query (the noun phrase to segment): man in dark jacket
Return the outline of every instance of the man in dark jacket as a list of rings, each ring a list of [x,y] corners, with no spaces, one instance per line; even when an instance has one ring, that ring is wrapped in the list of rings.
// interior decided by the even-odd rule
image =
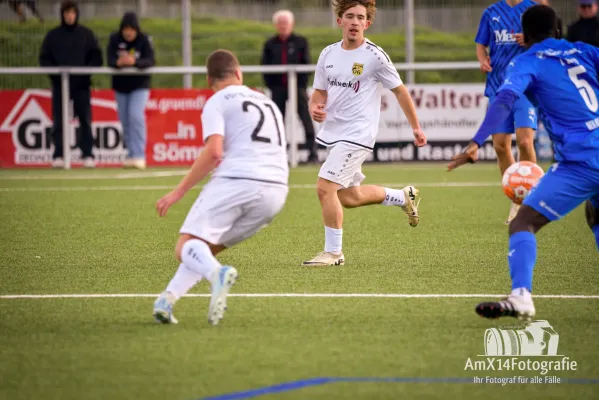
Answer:
[[[293,33],[294,16],[288,9],[276,12],[273,16],[273,22],[278,33],[265,43],[261,61],[261,65],[304,64],[311,64],[307,39]],[[306,91],[308,80],[308,74],[302,73],[297,75],[298,89],[297,110],[305,131],[307,148],[310,152],[309,162],[317,162],[317,156],[314,137],[314,127],[308,109],[308,97]],[[286,102],[288,98],[288,89],[287,74],[263,74],[265,84],[272,91],[272,98],[284,116],[286,112]]]
[[[115,92],[119,117],[122,125],[125,143],[128,150],[128,156],[124,166],[145,169],[146,165],[145,155],[147,136],[146,131],[145,108],[149,98],[151,81],[150,75],[143,75],[113,75],[112,80],[112,87]],[[123,17],[118,31],[111,34],[107,50],[108,65],[114,68],[130,67],[145,68],[154,66],[155,62],[153,49],[148,36],[141,31],[140,25],[136,14],[132,12],[126,12]]]
[[[580,41],[594,46],[599,47],[599,21],[597,0],[579,0],[579,13],[580,17],[579,20],[573,23],[568,27],[567,40],[571,42],[575,42]]]
[[[69,1],[64,1],[61,5],[61,25],[48,32],[43,42],[40,53],[39,59],[41,67],[58,67],[62,66],[83,67],[100,67],[103,63],[102,53],[95,36],[91,30],[78,23],[78,9],[76,3]],[[91,77],[87,75],[71,75],[69,81],[70,97],[73,101],[74,112],[79,121],[79,137],[77,141],[82,153],[84,166],[92,168],[95,164],[92,151],[93,141],[91,126],[91,100],[90,95]],[[63,154],[62,101],[61,79],[59,75],[51,75],[52,89],[53,137],[55,146],[52,167],[64,167]]]

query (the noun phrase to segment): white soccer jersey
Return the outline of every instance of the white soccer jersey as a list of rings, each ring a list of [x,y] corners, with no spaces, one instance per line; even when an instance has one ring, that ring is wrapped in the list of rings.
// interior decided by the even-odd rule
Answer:
[[[231,86],[219,91],[209,98],[204,107],[202,115],[202,126],[204,141],[215,134],[224,136],[224,152],[222,162],[213,173],[214,177],[237,178],[284,184],[288,183],[288,165],[285,134],[283,118],[275,103],[266,96],[245,86]]]
[[[316,69],[313,88],[327,91],[327,101],[325,109],[327,116],[316,139],[320,143],[326,146],[330,146],[342,141],[363,148],[372,149],[375,143],[379,125],[382,87],[388,89],[396,88],[402,84],[402,80],[387,54],[378,46],[367,39],[361,46],[353,50],[346,50],[342,48],[341,41],[328,46],[321,52]]]

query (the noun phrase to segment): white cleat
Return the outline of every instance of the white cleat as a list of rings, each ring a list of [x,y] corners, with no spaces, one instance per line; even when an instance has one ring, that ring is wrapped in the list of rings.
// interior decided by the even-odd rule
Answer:
[[[476,307],[476,311],[480,316],[491,319],[494,319],[507,316],[516,318],[522,321],[529,322],[535,317],[536,312],[532,298],[531,293],[524,289],[519,289],[519,294],[511,293],[508,297],[497,302],[489,302],[481,303]]]
[[[405,197],[405,204],[401,207],[405,213],[408,217],[409,226],[416,227],[419,222],[419,217],[418,208],[420,201],[420,197],[416,203],[416,198],[420,191],[413,186],[405,186],[403,190]]]
[[[238,272],[234,267],[228,266],[223,266],[214,272],[212,287],[212,292],[208,316],[208,322],[212,325],[216,325],[223,319],[224,313],[227,308],[227,296],[231,288],[236,282],[238,276]]]
[[[164,324],[177,324],[178,320],[174,317],[173,312],[173,307],[176,300],[172,294],[168,292],[163,292],[154,303],[153,315],[157,322]]]
[[[301,264],[304,266],[332,266],[330,265],[340,266],[344,265],[345,262],[343,253],[337,254],[329,252],[325,252],[323,251],[316,255],[312,260],[305,261]]]
[[[509,214],[508,218],[505,223],[507,225],[509,225],[514,218],[516,217],[518,212],[521,206],[515,203],[512,203]]]
[[[95,160],[91,157],[86,157],[83,161],[83,167],[86,168],[95,168],[96,166]]]
[[[52,168],[64,168],[65,164],[63,158],[57,158],[53,160],[51,164]]]

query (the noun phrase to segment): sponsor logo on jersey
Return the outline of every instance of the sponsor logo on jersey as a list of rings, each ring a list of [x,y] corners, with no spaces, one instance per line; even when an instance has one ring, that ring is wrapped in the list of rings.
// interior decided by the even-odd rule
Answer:
[[[346,82],[339,81],[336,79],[331,80],[332,79],[327,79],[329,86],[334,86],[352,89],[356,94],[359,90],[360,86],[360,81],[356,81],[354,82],[350,81]]]
[[[364,65],[365,64],[354,63],[352,67],[352,72],[355,76],[359,76],[363,73]]]
[[[498,44],[509,44],[516,43],[516,35],[512,32],[508,32],[507,29],[500,30],[502,31],[496,30],[494,31],[495,35],[495,42]]]

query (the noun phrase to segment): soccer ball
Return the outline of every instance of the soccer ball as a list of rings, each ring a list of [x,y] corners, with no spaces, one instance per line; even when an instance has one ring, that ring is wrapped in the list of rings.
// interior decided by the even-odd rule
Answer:
[[[543,169],[534,163],[527,161],[521,161],[510,166],[505,172],[502,179],[503,192],[515,203],[520,205],[544,175]]]

